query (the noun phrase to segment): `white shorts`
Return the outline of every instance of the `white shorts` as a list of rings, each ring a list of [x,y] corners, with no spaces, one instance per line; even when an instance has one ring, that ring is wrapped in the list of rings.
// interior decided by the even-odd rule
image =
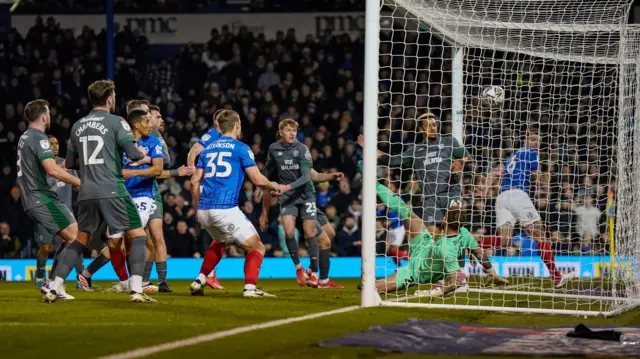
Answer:
[[[146,228],[150,217],[153,212],[154,212],[155,208],[155,199],[148,197],[138,197],[136,198],[132,198],[138,212],[141,220],[142,228]]]
[[[537,210],[533,204],[527,193],[519,189],[510,189],[499,194],[496,200],[495,209],[496,207],[496,226],[499,227],[507,223],[514,225],[519,222],[524,226],[529,225],[537,221],[542,220]]]
[[[392,229],[391,228],[388,232],[387,242],[389,245],[396,246],[400,246],[403,244],[406,232],[404,226],[399,226],[399,227]]]
[[[224,244],[230,244],[234,243],[241,244],[253,236],[258,234],[252,223],[238,207],[227,209],[219,209],[197,210],[197,218],[202,227],[217,241]]]

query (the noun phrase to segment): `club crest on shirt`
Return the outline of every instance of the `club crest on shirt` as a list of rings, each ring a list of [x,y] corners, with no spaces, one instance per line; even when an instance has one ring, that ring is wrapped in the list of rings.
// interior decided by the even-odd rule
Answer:
[[[282,152],[278,152],[277,154],[278,156],[282,156],[283,153]]]
[[[42,149],[47,150],[50,148],[50,142],[47,140],[40,140],[40,147],[41,145]]]
[[[299,151],[295,150],[293,153],[293,156],[296,157],[299,155]]]
[[[131,129],[129,125],[126,121],[122,120],[121,123],[122,127],[127,131],[131,131]]]
[[[312,158],[310,152],[307,150],[305,154],[305,158],[308,160],[312,160],[310,159]]]

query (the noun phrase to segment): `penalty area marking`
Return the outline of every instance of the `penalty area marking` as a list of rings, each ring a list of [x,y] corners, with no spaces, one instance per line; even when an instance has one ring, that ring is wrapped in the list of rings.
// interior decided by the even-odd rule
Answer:
[[[360,306],[352,306],[344,308],[297,317],[281,319],[258,324],[255,324],[198,336],[181,340],[174,341],[163,344],[142,348],[132,350],[116,354],[99,357],[98,359],[130,359],[143,357],[157,353],[176,349],[219,339],[256,330],[264,329],[314,319],[325,316],[353,311],[360,308]]]

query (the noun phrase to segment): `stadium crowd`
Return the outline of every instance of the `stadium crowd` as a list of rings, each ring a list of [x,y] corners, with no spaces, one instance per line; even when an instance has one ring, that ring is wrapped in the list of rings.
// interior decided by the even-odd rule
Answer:
[[[243,120],[243,141],[250,144],[259,167],[264,165],[267,147],[275,141],[278,121],[291,117],[300,123],[299,140],[310,148],[315,168],[319,172],[342,171],[346,176],[341,183],[318,183],[317,206],[324,211],[337,233],[332,253],[341,256],[359,256],[361,243],[361,177],[355,166],[362,155],[356,140],[363,123],[364,34],[354,37],[327,32],[319,37],[307,36],[303,42],[296,41],[295,29],[285,29],[272,39],[241,29],[236,35],[224,28],[211,30],[211,40],[204,45],[186,44],[178,56],[153,61],[147,40],[123,27],[115,37],[115,80],[117,88],[118,114],[124,114],[125,101],[142,97],[160,106],[165,120],[165,138],[171,153],[171,169],[184,164],[190,146],[211,126],[213,113],[220,108],[234,109]],[[63,155],[72,123],[90,111],[86,91],[88,83],[105,77],[104,52],[105,35],[85,28],[77,37],[71,29],[60,29],[54,18],[39,19],[25,37],[14,31],[0,39],[0,68],[10,70],[0,73],[0,222],[0,258],[32,258],[37,248],[32,232],[34,227],[22,209],[19,189],[15,184],[16,143],[27,125],[22,116],[24,104],[41,96],[51,103],[51,132],[61,142]],[[534,199],[545,221],[556,251],[595,254],[606,250],[601,237],[606,230],[602,216],[609,186],[614,184],[607,177],[610,154],[598,150],[604,144],[584,139],[579,124],[580,114],[572,114],[579,119],[566,133],[568,141],[553,140],[543,145],[542,157],[545,161]],[[383,41],[381,61],[379,140],[381,150],[397,154],[408,144],[419,140],[412,120],[416,113],[430,108],[439,118],[443,135],[451,132],[451,75],[449,59],[451,50],[434,37],[424,34],[413,43],[391,49],[388,41]],[[495,169],[518,143],[509,139],[518,135],[516,131],[490,129],[496,114],[473,110],[466,116],[467,148],[475,161],[466,167],[462,176],[464,201],[471,229],[481,244],[496,243],[493,203],[499,187]],[[197,225],[191,203],[190,180],[171,177],[160,184],[164,202],[164,226],[169,254],[174,257],[200,257],[211,239]],[[278,208],[273,206],[270,227],[262,235],[269,256],[283,256],[284,231],[278,221]],[[408,171],[392,171],[380,166],[379,176],[397,184],[398,190],[418,204],[422,200]],[[535,255],[535,242],[519,233],[508,248],[495,250],[505,255]],[[252,201],[254,186],[247,181],[240,199],[241,210],[257,225],[261,205]],[[538,123],[553,110],[542,102],[534,107],[512,107],[510,113],[539,113]],[[383,254],[388,222],[379,216],[377,226],[378,252]],[[409,54],[417,54],[405,66],[423,71],[397,71],[399,58]],[[534,91],[545,78],[531,78],[530,91]],[[230,247],[227,256],[244,256],[239,248]],[[393,31],[400,41],[405,36],[401,31]]]

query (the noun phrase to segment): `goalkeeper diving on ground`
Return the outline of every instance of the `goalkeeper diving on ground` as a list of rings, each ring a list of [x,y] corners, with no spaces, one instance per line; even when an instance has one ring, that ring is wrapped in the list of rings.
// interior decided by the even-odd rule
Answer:
[[[405,289],[409,287],[421,284],[436,284],[429,290],[415,292],[419,296],[442,296],[454,291],[463,285],[464,279],[464,273],[458,261],[459,253],[464,253],[468,247],[472,255],[480,260],[487,274],[487,284],[494,285],[505,285],[509,282],[498,276],[492,266],[468,231],[461,226],[464,213],[459,203],[454,203],[448,209],[443,220],[434,229],[434,233],[430,233],[422,219],[415,215],[409,206],[404,203],[402,199],[382,184],[378,183],[376,187],[377,196],[387,207],[398,213],[409,233],[409,258],[408,265],[400,268],[392,275],[376,281],[376,291],[381,292],[388,292]],[[358,170],[362,170],[361,160],[358,164]]]

